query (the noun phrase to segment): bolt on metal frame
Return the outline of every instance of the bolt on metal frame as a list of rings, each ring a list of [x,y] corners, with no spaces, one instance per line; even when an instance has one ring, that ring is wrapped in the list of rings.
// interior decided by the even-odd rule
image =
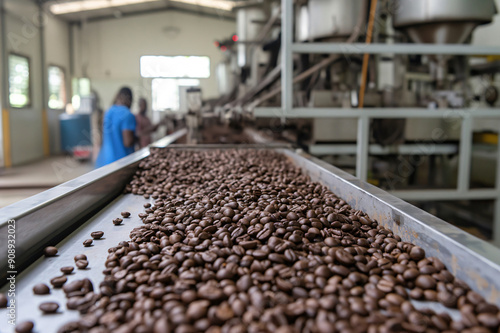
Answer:
[[[293,1],[287,0],[282,0],[282,34],[281,47],[282,85],[281,108],[257,108],[253,111],[256,117],[280,118],[283,123],[286,119],[301,118],[356,118],[358,122],[356,149],[356,176],[363,181],[367,181],[368,161],[370,148],[369,139],[370,119],[383,118],[450,118],[461,119],[461,128],[459,156],[458,184],[457,189],[447,190],[424,190],[392,191],[393,194],[405,200],[425,201],[444,200],[495,200],[493,235],[493,240],[495,244],[500,246],[500,147],[497,152],[496,183],[495,189],[470,189],[470,175],[471,165],[473,120],[483,118],[495,118],[500,119],[500,109],[496,108],[486,109],[435,109],[413,108],[378,108],[356,109],[328,108],[293,108],[293,53],[325,53],[360,54],[368,53],[373,54],[391,53],[400,54],[453,55],[500,55],[500,47],[493,47],[447,44],[372,44],[368,45],[360,43],[349,44],[343,43],[293,43]]]

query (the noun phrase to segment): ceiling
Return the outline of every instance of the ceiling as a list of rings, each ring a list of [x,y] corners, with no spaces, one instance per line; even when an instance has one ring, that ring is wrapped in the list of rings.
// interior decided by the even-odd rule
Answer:
[[[220,18],[234,19],[235,15],[233,11],[229,10],[224,10],[246,2],[246,0],[89,0],[67,0],[63,1],[59,0],[42,0],[44,6],[56,16],[64,20],[72,22],[78,22],[84,20],[94,20],[110,18],[114,18],[164,10],[180,10],[194,13],[204,15],[216,16]],[[107,6],[107,8],[101,8]]]

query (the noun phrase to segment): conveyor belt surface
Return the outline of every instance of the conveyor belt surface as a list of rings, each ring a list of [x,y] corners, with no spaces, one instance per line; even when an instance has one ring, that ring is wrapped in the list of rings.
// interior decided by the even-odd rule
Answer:
[[[500,305],[500,280],[500,250],[394,197],[379,189],[358,180],[354,177],[336,168],[300,152],[274,147],[289,158],[291,162],[298,166],[315,181],[323,184],[355,208],[365,212],[384,226],[391,229],[405,241],[412,242],[424,248],[428,255],[437,257],[444,262],[450,271],[468,284],[490,302]],[[142,204],[146,202],[142,196],[121,195],[58,245],[60,256],[55,258],[40,258],[18,277],[18,299],[23,301],[18,304],[18,320],[31,319],[35,321],[39,332],[53,332],[55,328],[68,321],[76,319],[79,314],[75,311],[65,311],[64,307],[66,300],[63,292],[59,290],[48,296],[34,296],[31,290],[34,284],[41,282],[48,283],[51,278],[60,274],[59,268],[73,263],[74,254],[85,253],[89,257],[90,269],[73,273],[68,280],[87,278],[91,279],[96,289],[103,277],[102,272],[107,254],[107,249],[128,238],[129,234],[133,227],[142,224],[136,214],[143,212]],[[37,307],[42,300],[56,300],[62,306],[58,315],[42,315]],[[91,231],[101,230],[105,232],[105,240],[95,241],[92,248],[83,248],[82,241],[89,238]],[[459,316],[456,310],[448,310],[439,304],[413,301],[417,308],[429,307],[439,312],[447,311],[454,319]],[[132,217],[124,220],[124,226],[115,227],[111,222],[113,218],[119,217],[121,211],[131,211]],[[175,146],[175,149],[200,149],[199,147],[189,147]],[[206,146],[202,149],[223,148],[219,146]],[[6,310],[0,310],[0,318],[6,314]],[[8,327],[8,332],[12,331],[8,326],[2,325],[0,331]]]

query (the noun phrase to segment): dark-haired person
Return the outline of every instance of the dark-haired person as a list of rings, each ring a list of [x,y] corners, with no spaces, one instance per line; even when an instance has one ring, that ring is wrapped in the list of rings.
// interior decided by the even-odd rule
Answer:
[[[123,87],[119,91],[115,99],[114,105],[104,114],[102,146],[96,161],[96,167],[98,168],[118,160],[134,152],[134,147],[136,123],[135,117],[130,110],[132,103],[132,93],[131,89],[127,87]]]
[[[161,123],[153,125],[151,121],[147,115],[147,101],[143,98],[139,98],[139,112],[136,116],[136,135],[139,141],[140,148],[143,148],[151,144],[152,140],[151,135],[157,130]]]

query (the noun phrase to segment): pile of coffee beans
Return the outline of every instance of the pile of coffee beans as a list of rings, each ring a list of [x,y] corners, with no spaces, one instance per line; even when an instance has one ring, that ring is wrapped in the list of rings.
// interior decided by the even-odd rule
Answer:
[[[400,238],[362,212],[354,209],[324,186],[310,181],[287,157],[273,151],[241,150],[196,151],[166,149],[152,151],[151,156],[142,162],[125,191],[155,199],[153,205],[145,205],[145,212],[140,214],[144,225],[133,230],[129,239],[109,249],[104,271],[105,279],[96,292],[89,280],[77,280],[62,287],[68,298],[67,307],[82,312],[81,319],[62,326],[59,332],[174,332],[178,333],[301,332],[499,332],[500,314],[496,306],[489,303],[450,273],[439,259],[426,257],[423,249]],[[447,307],[460,310],[461,320],[453,320],[448,314],[416,309],[410,299],[439,302]]]

